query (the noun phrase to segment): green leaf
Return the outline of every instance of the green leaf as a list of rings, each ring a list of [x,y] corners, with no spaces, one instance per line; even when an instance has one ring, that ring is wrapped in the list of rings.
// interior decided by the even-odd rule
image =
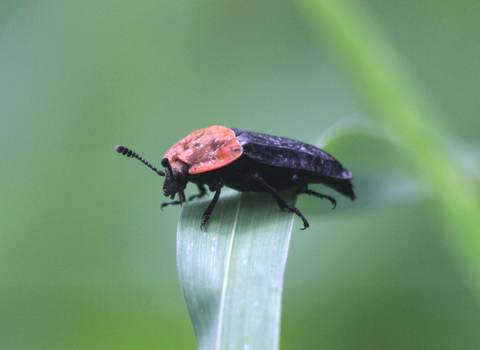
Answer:
[[[189,314],[193,325],[199,349],[278,349],[280,332],[281,297],[284,273],[294,214],[289,212],[280,210],[274,198],[269,194],[247,193],[225,190],[222,194],[206,230],[200,231],[201,217],[211,198],[190,202],[182,208],[179,220],[177,235],[177,260],[180,280]],[[288,202],[294,204],[297,196],[293,191],[282,193]]]

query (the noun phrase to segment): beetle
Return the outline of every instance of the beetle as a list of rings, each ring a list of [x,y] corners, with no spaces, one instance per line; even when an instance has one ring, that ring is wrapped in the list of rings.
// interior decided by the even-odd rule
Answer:
[[[189,198],[189,200],[207,195],[206,185],[215,194],[202,216],[201,229],[206,228],[224,185],[238,191],[268,192],[273,195],[280,208],[289,210],[301,218],[305,229],[310,226],[307,220],[296,207],[287,203],[279,192],[296,186],[298,194],[306,194],[331,201],[332,207],[336,208],[336,201],[333,197],[319,193],[308,188],[310,183],[319,183],[331,188],[352,200],[356,198],[351,181],[353,175],[328,153],[312,145],[290,139],[216,125],[195,131],[179,141],[166,152],[161,162],[165,172],[156,168],[130,149],[120,145],[115,148],[117,152],[130,157],[137,158],[165,179],[163,187],[163,194],[173,200],[162,204],[161,208],[170,205],[177,205],[186,202],[184,191],[188,182],[196,183],[199,193]],[[174,200],[177,193],[178,199]]]

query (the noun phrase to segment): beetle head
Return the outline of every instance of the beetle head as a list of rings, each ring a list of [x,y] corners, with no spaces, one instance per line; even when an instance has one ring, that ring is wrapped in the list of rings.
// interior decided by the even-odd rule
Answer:
[[[164,183],[163,190],[163,194],[168,197],[169,195],[173,200],[176,193],[185,189],[188,182],[188,165],[178,159],[170,163],[167,157],[162,160],[162,166],[166,167],[165,175],[166,177]]]
[[[123,146],[119,145],[114,149],[119,153],[129,157],[136,158],[153,170],[159,175],[165,178],[163,192],[165,196],[171,196],[171,199],[174,199],[176,193],[184,190],[188,182],[189,166],[176,157],[172,159],[171,163],[167,157],[162,160],[162,164],[166,169],[165,173],[153,166],[140,156],[131,150]],[[179,200],[184,201],[182,198]]]

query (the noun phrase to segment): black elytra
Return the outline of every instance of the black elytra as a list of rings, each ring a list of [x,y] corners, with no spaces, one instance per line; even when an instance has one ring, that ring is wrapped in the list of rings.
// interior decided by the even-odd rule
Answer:
[[[116,151],[126,156],[137,158],[165,179],[163,190],[164,195],[170,197],[173,201],[162,204],[162,210],[165,206],[186,203],[184,191],[188,182],[196,183],[200,193],[189,198],[189,200],[203,197],[207,192],[205,184],[215,195],[203,215],[200,228],[205,228],[211,216],[220,195],[222,187],[226,186],[241,192],[267,192],[273,195],[280,208],[293,212],[301,218],[305,229],[310,226],[307,220],[296,207],[287,203],[279,192],[296,186],[298,194],[306,194],[329,200],[335,209],[336,201],[333,197],[308,189],[308,184],[319,183],[331,188],[352,200],[356,198],[351,181],[352,173],[345,169],[339,162],[326,152],[312,145],[290,139],[221,126],[213,126],[208,128],[197,130],[175,144],[163,157],[162,165],[165,169],[165,173],[157,169],[134,152],[122,146],[116,146]],[[177,193],[178,199],[174,200]]]

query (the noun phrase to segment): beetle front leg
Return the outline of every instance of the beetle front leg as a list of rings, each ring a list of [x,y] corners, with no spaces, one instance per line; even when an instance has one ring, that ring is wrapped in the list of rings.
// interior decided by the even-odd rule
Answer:
[[[257,174],[253,174],[252,176],[254,180],[255,180],[261,184],[265,189],[265,190],[273,195],[277,202],[277,203],[281,209],[287,209],[292,212],[296,214],[302,219],[304,226],[305,227],[301,230],[304,230],[310,226],[307,220],[300,211],[295,206],[289,205],[286,201],[276,189],[271,186],[261,177]]]
[[[201,225],[201,229],[206,228],[206,225],[209,221],[214,208],[215,208],[221,192],[221,189],[224,185],[222,181],[218,180],[212,184],[209,185],[210,190],[215,190],[215,194],[214,197],[209,205],[203,214],[202,219]]]
[[[180,205],[185,202],[186,202],[184,191],[183,190],[178,192],[179,198],[179,199],[174,201],[162,203],[161,206],[161,210],[163,210],[163,208],[169,205]]]

